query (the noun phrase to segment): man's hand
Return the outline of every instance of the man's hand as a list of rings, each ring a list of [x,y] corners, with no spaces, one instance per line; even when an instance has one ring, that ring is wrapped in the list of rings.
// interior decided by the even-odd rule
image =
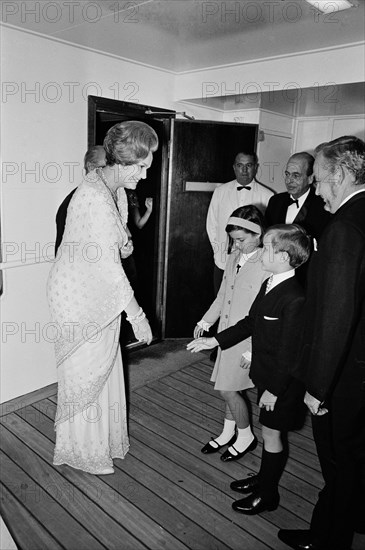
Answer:
[[[267,411],[273,411],[278,397],[271,393],[267,390],[265,390],[260,399],[259,403],[259,407],[262,408],[266,408]]]
[[[313,415],[320,416],[325,414],[328,413],[328,409],[322,408],[321,406],[321,402],[307,392],[306,393],[304,399],[305,404],[306,404],[310,411]]]
[[[205,349],[211,349],[219,345],[217,340],[213,337],[209,338],[203,337],[195,339],[187,344],[187,349],[191,351],[192,353],[201,351]]]

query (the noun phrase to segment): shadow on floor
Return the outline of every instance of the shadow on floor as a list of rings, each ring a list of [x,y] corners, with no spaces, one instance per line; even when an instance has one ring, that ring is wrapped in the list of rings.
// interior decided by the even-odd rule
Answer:
[[[123,354],[123,361],[125,372],[125,377],[126,389],[128,393],[152,381],[156,380],[195,362],[193,358],[196,358],[196,362],[206,359],[206,355],[202,353],[197,353],[192,356],[192,353],[186,350],[186,345],[192,338],[186,338],[182,339],[167,339],[161,342],[135,350],[124,349]]]

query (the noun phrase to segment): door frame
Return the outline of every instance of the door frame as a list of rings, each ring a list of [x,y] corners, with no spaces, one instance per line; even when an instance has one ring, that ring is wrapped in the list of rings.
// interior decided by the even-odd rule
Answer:
[[[157,240],[155,245],[157,250],[156,269],[156,295],[155,308],[157,320],[157,334],[155,342],[165,337],[165,315],[166,317],[164,298],[165,277],[167,256],[167,230],[168,186],[170,146],[171,120],[175,118],[176,111],[153,106],[110,99],[98,96],[88,96],[88,148],[95,146],[97,119],[97,113],[104,113],[117,115],[128,118],[142,120],[147,123],[152,120],[163,123],[163,138],[160,144],[161,150],[161,172],[160,203],[156,230]],[[127,345],[129,347],[140,346],[139,342]]]

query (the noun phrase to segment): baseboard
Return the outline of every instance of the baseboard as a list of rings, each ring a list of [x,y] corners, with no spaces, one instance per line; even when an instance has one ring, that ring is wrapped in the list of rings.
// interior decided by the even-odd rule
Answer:
[[[54,383],[47,386],[34,391],[29,393],[0,404],[0,418],[8,414],[15,412],[20,409],[27,406],[31,405],[41,400],[52,396],[57,394],[57,383]]]

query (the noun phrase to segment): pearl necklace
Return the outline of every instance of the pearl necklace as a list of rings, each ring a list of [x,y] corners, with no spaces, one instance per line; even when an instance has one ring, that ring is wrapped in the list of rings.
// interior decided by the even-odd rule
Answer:
[[[104,174],[102,168],[97,168],[96,171],[100,179],[104,184],[110,193],[115,203],[117,204],[117,192],[112,190],[109,186]]]
[[[119,216],[122,222],[123,227],[125,228],[127,224],[128,216],[128,206],[127,197],[125,192],[118,197],[117,192],[112,191],[109,186],[106,179],[104,174],[102,168],[96,168],[96,172],[102,182],[105,186],[109,192],[112,199],[114,203]]]

